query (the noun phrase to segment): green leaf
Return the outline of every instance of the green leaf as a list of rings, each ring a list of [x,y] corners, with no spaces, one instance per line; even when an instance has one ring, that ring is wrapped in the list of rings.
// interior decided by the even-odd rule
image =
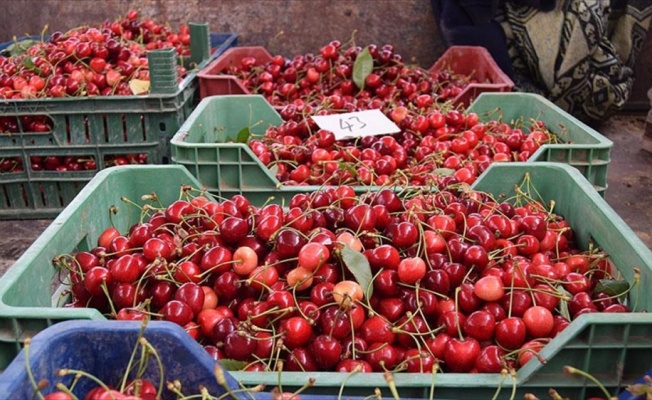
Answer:
[[[451,176],[453,175],[455,171],[454,169],[446,168],[438,168],[434,170],[434,172],[435,174],[441,176]]]
[[[29,70],[32,70],[36,68],[35,64],[31,58],[29,57],[25,57],[21,62],[22,65]]]
[[[570,313],[568,307],[568,300],[566,300],[562,298],[559,303],[559,312],[561,316],[565,318],[569,321],[571,320]],[[569,292],[564,289],[562,285],[557,285],[556,290],[560,292],[563,296],[568,298],[572,298],[572,296]]]
[[[364,294],[367,299],[371,298],[373,291],[372,277],[371,268],[368,259],[361,253],[355,250],[346,244],[341,251],[342,261],[347,268],[353,275],[358,283],[362,287]]]
[[[239,131],[236,136],[235,141],[237,143],[247,143],[251,135],[251,132],[249,127],[247,126]]]
[[[18,41],[6,47],[1,53],[11,56],[18,56],[24,53],[28,49],[35,44],[41,42],[33,39],[24,39],[26,40]]]
[[[354,82],[359,89],[364,89],[366,79],[373,70],[373,58],[370,53],[366,46],[365,49],[357,56],[355,61],[353,67],[352,77]]]
[[[624,280],[619,281],[607,279],[603,279],[598,281],[593,291],[594,295],[600,293],[604,293],[610,296],[617,296],[619,297],[624,294],[628,291],[630,286],[628,282]]]
[[[338,164],[338,168],[341,169],[348,171],[353,177],[357,177],[358,175],[357,171],[353,166],[348,163],[344,162],[341,162]]]
[[[220,358],[219,363],[225,370],[230,371],[239,371],[245,368],[247,364],[247,362],[230,359],[221,359]]]

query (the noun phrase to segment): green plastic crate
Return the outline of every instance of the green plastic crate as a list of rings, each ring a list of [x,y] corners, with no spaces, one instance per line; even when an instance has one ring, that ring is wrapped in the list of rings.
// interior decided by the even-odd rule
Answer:
[[[539,95],[523,93],[511,93],[507,94],[493,93],[483,93],[468,107],[468,112],[474,112],[481,115],[481,120],[501,118],[505,122],[517,121],[522,119],[526,127],[529,119],[538,119],[544,122],[548,128],[555,132],[564,143],[558,144],[549,144],[542,146],[532,155],[528,161],[540,161],[559,162],[568,164],[579,170],[603,197],[607,189],[607,174],[613,142],[602,135],[598,132],[569,114],[563,111],[553,103]]]
[[[176,67],[178,58],[174,49],[152,51],[148,53],[151,78],[151,93],[143,96],[100,96],[96,97],[0,101],[0,116],[5,117],[45,116],[51,121],[52,129],[46,133],[30,132],[19,124],[19,133],[0,133],[0,159],[18,157],[24,168],[23,172],[9,173],[0,173],[0,219],[53,218],[66,206],[89,180],[96,174],[96,170],[75,172],[35,171],[30,168],[30,155],[95,157],[98,169],[106,168],[105,157],[110,156],[145,153],[149,163],[168,163],[170,154],[169,140],[192,112],[198,98],[196,71],[191,71],[181,83],[177,82]],[[208,24],[190,24],[193,54],[200,54],[205,60],[200,66],[208,62]],[[234,35],[222,36],[231,45],[235,42]],[[216,49],[222,53],[227,47]]]
[[[211,96],[203,99],[171,141],[172,161],[189,169],[196,178],[213,193],[225,193],[258,191],[286,186],[280,183],[274,173],[259,160],[247,144],[232,141],[240,130],[250,126],[253,134],[262,134],[268,126],[280,125],[282,119],[261,95],[231,95],[227,96]],[[519,93],[481,93],[468,110],[478,113],[481,120],[496,119],[500,117],[507,122],[521,118],[527,122],[532,118],[540,119],[567,144],[547,144],[540,147],[527,162],[549,161],[570,164],[579,170],[603,197],[607,187],[607,172],[612,142],[539,95]]]
[[[138,200],[141,195],[156,192],[163,205],[179,198],[180,184],[200,185],[183,166],[163,166],[129,166],[110,168],[100,172],[93,179],[0,280],[0,369],[4,369],[19,351],[23,340],[62,320],[85,319],[103,320],[103,315],[92,309],[57,307],[60,291],[58,271],[51,265],[55,255],[93,248],[99,234],[112,223],[123,232],[139,219],[139,210],[120,201],[121,196]],[[524,393],[531,392],[545,399],[550,386],[572,399],[585,398],[598,392],[592,383],[565,375],[561,370],[564,365],[569,364],[595,374],[612,392],[637,378],[652,365],[652,314],[637,312],[629,314],[586,314],[579,318],[542,350],[541,355],[548,361],[544,366],[535,359],[519,370],[516,379],[516,398],[522,398]],[[633,266],[641,270],[641,290],[632,292],[632,302],[637,304],[637,311],[652,310],[652,253],[581,175],[578,171],[563,163],[532,163],[493,164],[475,185],[476,189],[488,191],[495,196],[503,193],[509,196],[528,173],[544,201],[556,200],[555,212],[565,216],[575,231],[580,247],[588,248],[590,240],[603,247],[628,281],[633,281]],[[436,376],[436,398],[488,399],[492,397],[501,380],[500,374],[461,374],[447,373]],[[346,376],[338,373],[288,373],[283,374],[283,385],[286,390],[302,386],[310,376],[317,378],[311,393],[336,393]],[[428,397],[432,377],[427,374],[396,374],[395,378],[401,397]],[[385,396],[389,394],[382,374],[371,373],[349,376],[344,395],[370,395],[375,387],[381,387]],[[277,373],[255,373],[237,372],[233,375],[247,385],[263,383],[276,386],[278,377]],[[292,195],[306,188],[294,188],[294,190],[267,190],[265,198],[272,196],[278,202],[288,201]],[[507,377],[499,398],[509,398],[511,394],[511,379]],[[259,197],[253,204],[261,205],[264,201],[262,192],[252,192]],[[108,211],[111,206],[117,206],[117,213],[111,216]]]

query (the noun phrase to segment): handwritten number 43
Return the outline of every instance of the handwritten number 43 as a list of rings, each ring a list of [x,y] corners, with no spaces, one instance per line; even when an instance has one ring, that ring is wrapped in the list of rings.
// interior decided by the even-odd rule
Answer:
[[[340,125],[341,130],[347,130],[352,133],[354,129],[363,129],[367,124],[362,121],[356,116],[351,116],[345,119],[341,117],[339,121]]]

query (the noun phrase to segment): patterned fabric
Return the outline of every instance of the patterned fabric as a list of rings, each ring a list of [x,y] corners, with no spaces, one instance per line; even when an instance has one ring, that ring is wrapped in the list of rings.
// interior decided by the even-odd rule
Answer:
[[[561,0],[552,11],[546,12],[511,2],[505,3],[497,18],[505,33],[510,57],[513,62],[516,90],[540,93],[573,115],[589,123],[602,121],[622,108],[629,96],[634,80],[633,68],[643,46],[652,16],[652,3],[648,0]]]

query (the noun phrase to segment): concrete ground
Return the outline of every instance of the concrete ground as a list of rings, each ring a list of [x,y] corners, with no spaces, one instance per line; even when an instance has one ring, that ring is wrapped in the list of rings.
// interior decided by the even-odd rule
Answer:
[[[608,180],[609,187],[606,196],[606,200],[648,246],[652,248],[652,154],[646,152],[641,149],[641,142],[645,124],[645,113],[627,114],[622,113],[613,117],[597,129],[604,135],[614,142]],[[51,220],[29,220],[23,221],[11,220],[0,222],[0,276],[21,255],[49,224]]]

